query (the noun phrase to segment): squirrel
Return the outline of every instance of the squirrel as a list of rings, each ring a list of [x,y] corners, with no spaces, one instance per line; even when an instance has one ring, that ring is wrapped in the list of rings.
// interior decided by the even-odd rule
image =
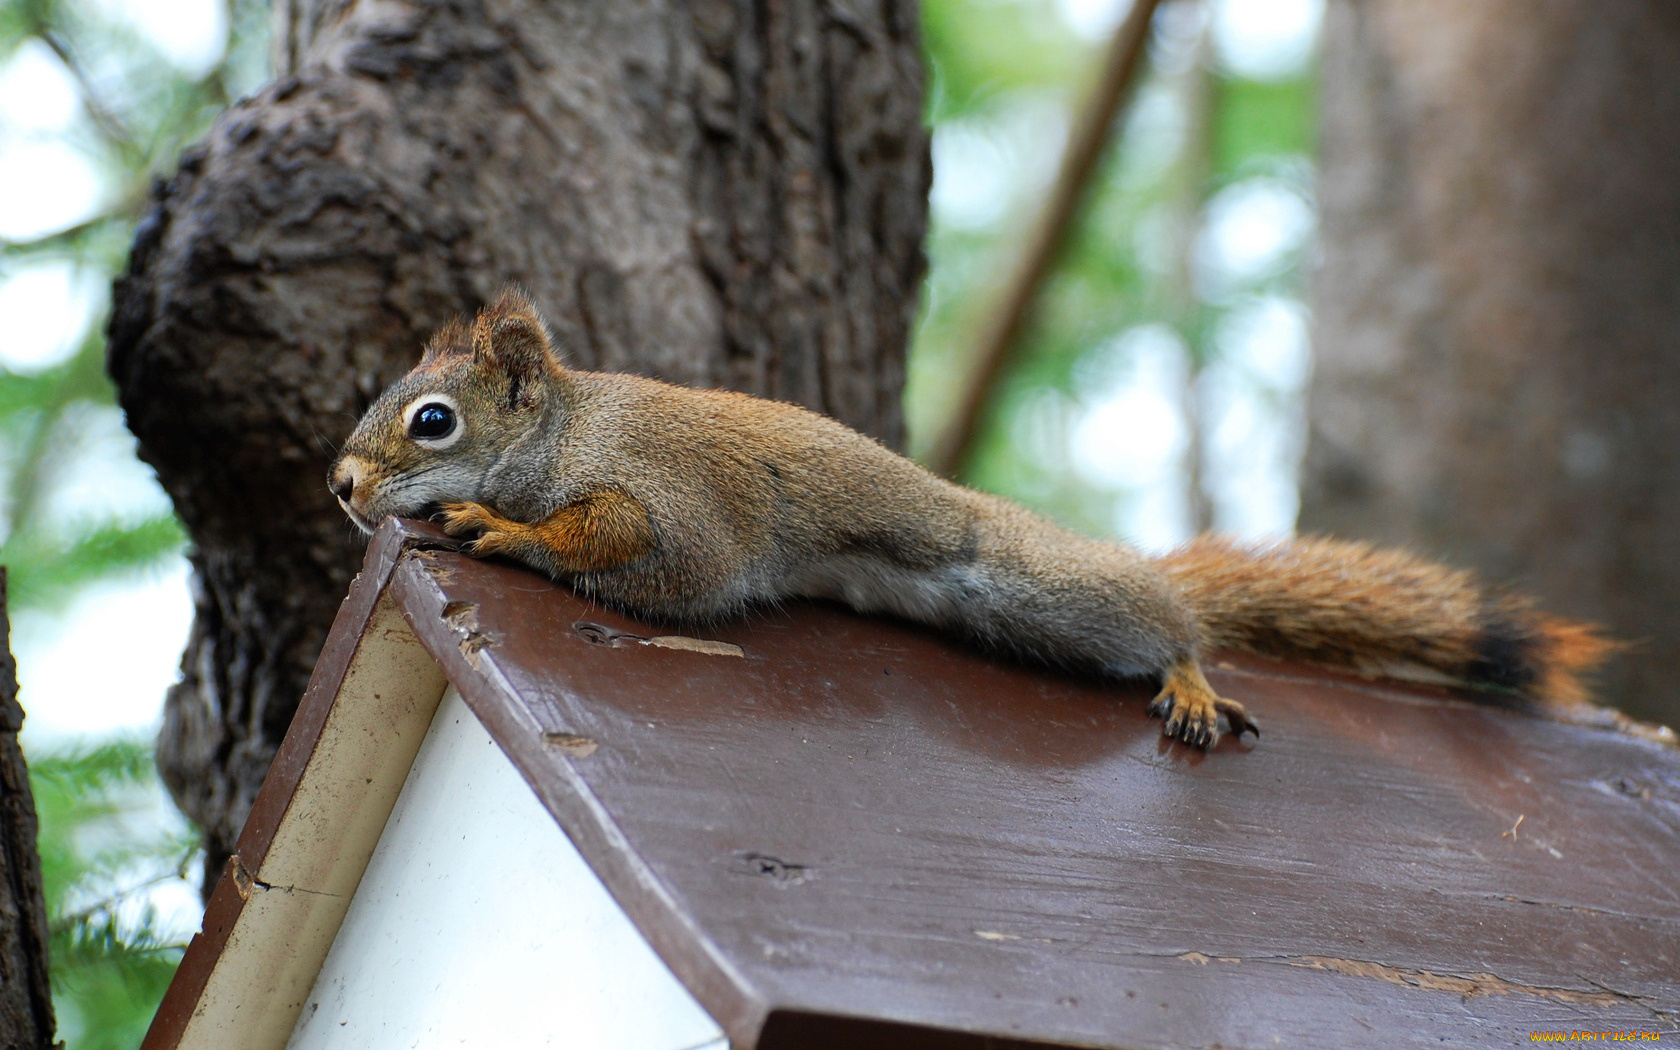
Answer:
[[[385,516],[436,517],[451,535],[470,536],[469,555],[509,557],[612,606],[666,621],[715,621],[759,604],[797,597],[836,599],[861,612],[897,614],[1028,660],[1106,676],[1152,678],[1161,686],[1149,709],[1172,739],[1209,749],[1225,734],[1260,733],[1241,703],[1216,695],[1198,661],[1212,649],[1233,649],[1391,677],[1423,677],[1564,705],[1587,700],[1581,677],[1616,647],[1593,627],[1540,613],[1528,598],[1488,591],[1471,575],[1397,551],[1326,539],[1298,539],[1251,547],[1206,535],[1160,558],[1069,532],[1013,503],[945,480],[863,434],[801,407],[727,391],[680,387],[638,376],[573,370],[560,361],[547,325],[527,296],[509,289],[475,317],[448,322],[428,341],[420,363],[371,404],[330,468],[329,487],[353,522],[368,533]]]

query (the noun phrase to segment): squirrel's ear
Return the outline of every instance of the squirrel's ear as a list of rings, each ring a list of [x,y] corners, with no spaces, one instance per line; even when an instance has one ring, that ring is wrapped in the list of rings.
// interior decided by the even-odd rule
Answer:
[[[507,376],[517,389],[559,374],[563,370],[553,349],[547,325],[529,299],[519,291],[511,288],[503,291],[491,305],[481,311],[475,323],[472,344],[475,363]],[[527,387],[528,394],[535,391]]]

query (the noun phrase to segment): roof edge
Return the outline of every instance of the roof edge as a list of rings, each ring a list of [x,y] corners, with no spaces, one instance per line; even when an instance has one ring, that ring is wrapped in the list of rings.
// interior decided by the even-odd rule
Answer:
[[[361,569],[340,606],[316,663],[309,683],[254,802],[235,848],[208,901],[199,932],[194,935],[153,1019],[140,1050],[171,1050],[181,1042],[249,898],[249,873],[260,870],[327,723],[328,717],[382,597],[404,555],[411,550],[458,549],[460,543],[432,525],[390,518],[374,533]]]

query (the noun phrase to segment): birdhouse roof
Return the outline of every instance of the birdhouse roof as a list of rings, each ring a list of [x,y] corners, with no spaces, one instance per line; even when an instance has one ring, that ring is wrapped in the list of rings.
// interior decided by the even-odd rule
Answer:
[[[921,628],[817,604],[789,606],[702,628],[638,623],[514,565],[471,559],[429,526],[389,522],[376,536],[233,857],[145,1045],[172,1048],[218,996],[236,1003],[253,1031],[286,1033],[325,953],[443,688],[451,683],[649,943],[737,1047],[909,1047],[1430,1046],[1525,1042],[1533,1030],[1675,1031],[1680,974],[1680,751],[1607,715],[1560,721],[1430,687],[1374,682],[1252,657],[1212,656],[1208,678],[1258,717],[1265,735],[1203,753],[1165,740],[1145,712],[1149,688],[1082,680],[994,660]],[[263,978],[239,977],[239,958],[262,959]]]

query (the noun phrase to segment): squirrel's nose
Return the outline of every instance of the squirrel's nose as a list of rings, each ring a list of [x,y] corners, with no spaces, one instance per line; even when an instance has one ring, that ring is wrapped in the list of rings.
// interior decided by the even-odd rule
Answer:
[[[329,489],[337,497],[346,503],[350,502],[354,494],[358,473],[350,463],[341,463],[332,473],[329,479]]]

